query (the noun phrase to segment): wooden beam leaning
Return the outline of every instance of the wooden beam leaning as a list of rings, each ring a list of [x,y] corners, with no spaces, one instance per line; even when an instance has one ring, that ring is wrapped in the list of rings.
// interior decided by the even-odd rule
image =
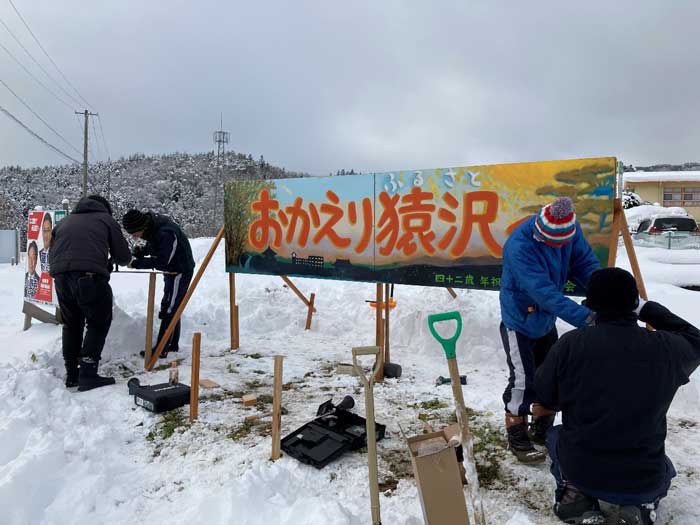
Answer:
[[[615,267],[616,259],[618,248],[618,236],[620,233],[622,220],[621,216],[624,216],[624,211],[622,207],[621,199],[614,199],[614,205],[613,220],[611,238],[609,246],[609,253],[607,267]]]
[[[190,411],[189,422],[191,423],[198,418],[199,381],[200,361],[201,333],[196,331],[193,335],[192,348],[191,384],[190,387]]]
[[[380,358],[383,362],[384,340],[383,311],[383,304],[384,300],[383,295],[383,285],[377,282],[376,287],[376,346],[379,348]],[[375,379],[377,381],[383,381],[384,377],[383,366],[377,369]]]
[[[146,368],[149,372],[153,369],[164,348],[166,343],[171,337],[177,323],[180,319],[184,311],[201,278],[216,250],[224,234],[224,227],[222,226],[217,235],[213,243],[198,270],[182,302],[176,311],[163,337],[159,342],[157,347]]]
[[[274,355],[274,371],[273,394],[272,430],[272,447],[271,460],[275,461],[280,458],[281,442],[281,401],[283,381],[283,360],[284,356],[278,355]]]
[[[236,303],[235,273],[231,272],[229,276],[230,313],[230,350],[237,350],[240,346],[239,333],[239,324],[238,307]]]
[[[313,313],[314,311],[315,293],[311,293],[310,296],[306,321],[305,330],[310,330]]]
[[[645,286],[634,247],[625,214],[623,211],[620,215],[621,224],[620,227],[626,250],[634,276],[638,286],[639,294],[642,299],[647,300],[648,298]]]
[[[384,289],[384,297],[385,295],[384,308],[385,315],[384,324],[384,363],[390,363],[390,325],[390,284],[385,282]]]
[[[450,295],[451,295],[453,299],[456,299],[457,297],[457,295],[453,288],[449,287],[446,288],[446,289]]]
[[[155,300],[156,276],[156,272],[151,272],[149,276],[149,283],[147,305],[145,342],[144,353],[144,366],[146,367],[152,357],[153,341],[154,306]]]
[[[310,302],[303,294],[294,284],[289,277],[285,275],[280,276],[287,285],[304,303],[308,307],[312,308],[313,313],[316,313],[316,309],[310,304]]]

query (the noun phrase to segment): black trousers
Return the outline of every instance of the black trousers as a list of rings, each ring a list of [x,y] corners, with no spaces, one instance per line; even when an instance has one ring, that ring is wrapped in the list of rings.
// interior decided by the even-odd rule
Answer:
[[[62,337],[63,355],[67,371],[76,371],[80,358],[89,358],[99,362],[112,319],[112,306],[113,298],[112,291],[107,278],[99,275],[89,275],[82,272],[68,272],[54,276],[54,282],[63,320]]]
[[[190,272],[173,275],[164,274],[164,293],[159,314],[161,321],[158,337],[156,345],[159,344],[165,333],[176,312],[183,300],[189,287],[193,274],[192,270]],[[178,351],[179,345],[181,322],[178,320],[175,328],[168,342],[165,346],[163,352]]]

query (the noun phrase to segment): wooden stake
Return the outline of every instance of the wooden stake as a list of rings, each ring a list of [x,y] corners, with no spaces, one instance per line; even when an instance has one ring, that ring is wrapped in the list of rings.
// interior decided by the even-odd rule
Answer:
[[[383,361],[383,357],[384,337],[382,308],[383,300],[383,287],[381,283],[376,283],[376,290],[376,345],[379,349],[382,361]],[[377,369],[375,380],[378,381],[383,381],[384,377],[383,366]]]
[[[170,339],[177,323],[180,319],[203,274],[215,252],[224,234],[224,227],[222,226],[217,235],[210,249],[199,268],[183,300],[174,315],[163,337],[159,343],[151,359],[146,368],[149,372],[152,370],[161,354],[166,344]]]
[[[457,298],[457,294],[456,293],[451,287],[447,287],[446,290],[449,292],[453,299],[455,299]]]
[[[390,284],[385,282],[384,289],[384,293],[385,299],[384,303],[385,308],[384,331],[384,363],[390,363],[390,330],[389,326],[390,320]]]
[[[645,286],[634,247],[625,215],[623,211],[620,215],[621,224],[620,227],[626,250],[638,288],[640,297],[646,301],[648,298]]]
[[[230,309],[230,349],[235,350],[239,348],[239,328],[238,307],[236,304],[235,273],[231,272],[229,275]]]
[[[314,308],[315,297],[315,293],[311,293],[310,298],[307,315],[305,328],[306,330],[310,330],[311,326],[311,324]]]
[[[274,371],[273,394],[272,430],[272,449],[271,460],[275,461],[280,458],[281,436],[281,402],[283,379],[283,356],[279,355],[274,355]],[[313,293],[312,300],[313,302]]]
[[[197,332],[193,333],[192,350],[191,383],[190,388],[190,411],[189,422],[192,423],[198,416],[199,379],[200,365],[200,356],[201,334],[202,333]]]
[[[144,354],[144,366],[147,366],[151,358],[152,351],[154,314],[155,291],[156,285],[156,273],[152,272],[149,275],[149,283],[147,303],[146,328]]]
[[[310,306],[310,302],[303,294],[294,284],[289,278],[288,276],[283,275],[279,277],[281,277],[287,285],[304,303],[308,307]],[[312,306],[314,314],[317,311]]]
[[[618,238],[621,228],[622,216],[624,216],[624,211],[622,207],[621,199],[614,199],[614,205],[613,220],[611,238],[609,246],[609,254],[607,266],[610,267],[614,267],[616,262],[616,258],[618,247]]]

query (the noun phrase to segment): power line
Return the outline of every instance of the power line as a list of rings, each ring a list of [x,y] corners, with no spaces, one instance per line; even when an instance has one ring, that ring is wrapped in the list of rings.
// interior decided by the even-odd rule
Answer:
[[[87,102],[74,85],[70,82],[66,76],[51,57],[42,45],[27,23],[17,9],[12,0],[8,0],[13,9],[38,45],[46,56],[56,69],[64,80],[75,92],[82,101],[89,107],[93,106]]]
[[[10,50],[5,47],[1,42],[0,47],[36,82],[47,91],[55,98],[60,102],[68,107],[68,108],[73,109],[72,105],[64,100],[42,82],[17,59]]]
[[[50,80],[56,84],[60,90],[72,100],[79,106],[82,105],[81,102],[72,95],[42,66],[22,43],[19,39],[11,30],[5,22],[0,18],[0,24],[2,24],[10,35],[24,51],[29,57],[42,71]]]
[[[40,116],[16,93],[7,85],[4,80],[0,79],[0,83],[5,86],[10,93],[16,98],[38,119],[67,145],[79,154],[81,152],[76,148],[62,135],[57,131],[50,125]]]
[[[32,130],[6,109],[0,105],[0,111],[1,111],[23,128],[36,139],[38,140],[65,158],[77,164],[80,164],[80,162],[64,152],[44,139]]]
[[[103,130],[103,127],[101,122],[101,118],[98,114],[98,120],[104,148],[107,155],[107,160],[111,160],[111,158]]]
[[[98,162],[102,155],[100,149],[98,137],[96,131],[95,122],[94,124],[95,119],[93,118],[91,122],[93,129],[93,133],[92,137],[95,145],[98,158]]]

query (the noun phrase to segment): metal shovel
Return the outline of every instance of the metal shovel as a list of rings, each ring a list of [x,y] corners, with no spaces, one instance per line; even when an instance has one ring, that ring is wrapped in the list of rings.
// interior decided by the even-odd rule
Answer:
[[[372,525],[381,525],[379,495],[377,461],[376,436],[376,428],[374,412],[373,386],[377,372],[382,369],[383,363],[382,353],[379,346],[368,346],[366,347],[358,347],[352,348],[353,365],[357,375],[363,384],[365,393],[366,427],[369,476],[369,488],[371,505]],[[357,360],[358,356],[366,356],[369,355],[375,355],[375,364],[368,378],[359,364]]]
[[[429,329],[435,339],[439,341],[443,348],[446,356],[449,370],[453,395],[455,401],[457,418],[461,431],[461,441],[465,459],[464,464],[468,483],[467,487],[470,501],[473,510],[474,524],[479,525],[485,525],[486,522],[479,490],[479,484],[474,455],[473,440],[469,427],[456,356],[456,342],[462,331],[462,320],[459,312],[449,312],[447,313],[428,315],[428,321]],[[434,325],[439,322],[455,320],[457,324],[455,334],[450,338],[443,338],[436,331]]]

